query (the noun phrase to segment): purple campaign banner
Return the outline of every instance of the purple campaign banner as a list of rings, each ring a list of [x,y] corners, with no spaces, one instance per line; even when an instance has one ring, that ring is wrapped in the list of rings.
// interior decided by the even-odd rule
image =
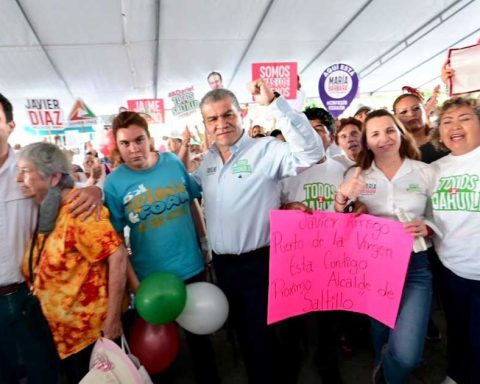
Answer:
[[[339,63],[330,66],[323,71],[319,81],[319,96],[325,106],[330,113],[336,117],[342,114],[354,99],[357,93],[359,82],[358,76],[355,70],[350,65]]]

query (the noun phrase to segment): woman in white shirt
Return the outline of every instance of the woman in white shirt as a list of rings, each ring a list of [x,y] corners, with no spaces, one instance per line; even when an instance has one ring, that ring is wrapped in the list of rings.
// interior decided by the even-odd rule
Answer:
[[[444,237],[434,237],[435,247],[443,266],[441,273],[442,291],[448,331],[447,356],[448,363],[447,374],[455,383],[480,383],[480,107],[475,107],[474,101],[459,97],[446,101],[441,108],[438,129],[434,131],[434,143],[441,143],[441,148],[451,150],[450,154],[431,164],[429,170],[433,217]]]
[[[428,237],[429,229],[423,220],[427,204],[427,181],[421,170],[428,166],[419,161],[419,152],[412,137],[392,114],[385,110],[377,110],[370,113],[365,120],[361,138],[362,149],[357,157],[357,168],[349,171],[335,198],[335,209],[342,212],[347,205],[348,201],[357,199],[366,205],[370,214],[389,219],[398,220],[396,212],[401,209],[414,220],[404,224],[406,232],[410,233],[416,237]],[[371,325],[375,354],[374,383],[400,384],[405,382],[408,376],[418,365],[421,361],[429,316],[432,292],[432,280],[430,266],[426,251],[411,253],[409,265],[395,328],[391,329],[371,318]]]

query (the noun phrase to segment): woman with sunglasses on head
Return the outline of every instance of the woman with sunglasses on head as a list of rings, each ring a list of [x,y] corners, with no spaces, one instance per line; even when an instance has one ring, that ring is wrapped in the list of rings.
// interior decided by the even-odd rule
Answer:
[[[426,163],[430,163],[448,154],[448,150],[443,149],[439,149],[432,145],[431,140],[431,130],[423,101],[419,94],[411,93],[407,93],[401,95],[396,98],[393,104],[393,110],[395,115],[405,127],[414,137],[416,144],[420,151],[421,156],[420,160]]]
[[[429,165],[430,189],[433,217],[444,236],[434,238],[435,247],[442,264],[440,275],[441,279],[442,295],[447,323],[447,374],[449,378],[443,383],[480,383],[480,231],[480,107],[476,106],[474,100],[458,97],[446,101],[440,110],[439,127],[433,133],[433,142],[442,148],[452,151],[449,155]]]
[[[357,157],[357,168],[348,171],[344,182],[337,191],[335,209],[341,212],[347,207],[348,201],[356,199],[367,206],[369,214],[397,221],[397,213],[399,208],[414,220],[404,223],[406,232],[421,238],[428,237],[430,230],[424,220],[427,203],[427,181],[421,170],[428,166],[418,160],[419,152],[412,137],[392,114],[385,110],[377,110],[369,113],[364,123],[361,139],[362,148]],[[418,365],[421,361],[429,314],[432,292],[430,266],[426,250],[414,253],[412,250],[395,328],[391,329],[371,318],[371,325],[375,354],[374,383],[400,384],[405,382],[408,376]]]

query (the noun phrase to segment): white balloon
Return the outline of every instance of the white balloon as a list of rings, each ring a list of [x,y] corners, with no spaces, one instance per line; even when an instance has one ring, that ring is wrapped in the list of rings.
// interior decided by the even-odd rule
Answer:
[[[229,310],[229,305],[226,297],[222,290],[213,284],[205,282],[199,282],[186,285],[187,292],[187,296],[185,308],[176,320],[179,325],[188,331],[195,334],[203,335],[212,333],[220,329],[227,319]]]

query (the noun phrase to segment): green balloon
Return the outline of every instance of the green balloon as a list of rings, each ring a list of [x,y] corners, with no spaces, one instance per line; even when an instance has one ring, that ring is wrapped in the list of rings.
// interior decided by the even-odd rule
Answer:
[[[186,302],[186,288],[184,282],[174,274],[166,272],[155,272],[143,280],[138,287],[136,295],[136,307],[139,314],[146,322],[153,324],[167,324],[175,320],[184,309]]]

